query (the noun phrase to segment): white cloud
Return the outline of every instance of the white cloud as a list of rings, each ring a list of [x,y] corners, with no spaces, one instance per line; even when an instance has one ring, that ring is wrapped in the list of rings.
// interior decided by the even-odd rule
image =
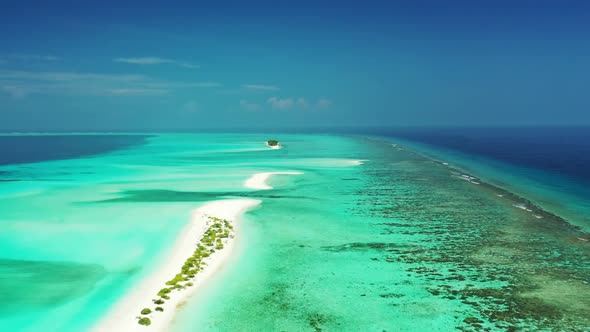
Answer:
[[[51,81],[55,82],[60,81],[72,81],[95,80],[118,81],[138,81],[146,79],[146,76],[133,74],[129,75],[125,74],[104,74],[88,73],[66,72],[44,72],[22,71],[5,70],[7,71],[0,71],[0,79],[12,79],[19,80],[17,79],[40,81]]]
[[[163,88],[169,89],[176,88],[215,88],[223,86],[221,83],[213,82],[181,82],[159,81],[152,82],[147,82],[143,83],[143,86],[156,89]]]
[[[201,82],[197,83],[187,83],[189,84],[185,87],[221,87],[222,85],[221,83],[213,82]]]
[[[9,55],[4,55],[0,56],[0,63],[5,63],[15,61],[56,61],[61,60],[61,58],[56,56],[48,55],[21,54],[7,54]]]
[[[164,81],[162,82],[145,83],[145,86],[156,88],[164,87],[165,88],[208,88],[221,87],[223,84],[216,82],[168,82]]]
[[[297,105],[303,107],[303,108],[307,108],[308,104],[306,100],[303,98],[301,97],[297,99]]]
[[[293,98],[292,97],[286,98],[281,98],[274,96],[267,99],[267,103],[274,109],[287,109],[294,108],[298,109],[319,108],[325,108],[330,107],[333,103],[330,99],[322,98],[318,100],[314,103],[303,97]]]
[[[157,57],[131,57],[129,58],[117,58],[112,60],[117,62],[133,64],[140,65],[150,65],[167,64],[171,64],[176,65],[181,67],[195,69],[201,66],[193,64],[187,62],[176,60]]]
[[[269,85],[248,84],[247,84],[243,85],[240,87],[251,90],[266,91],[275,91],[279,90],[279,88],[275,86]]]
[[[240,100],[240,106],[245,109],[251,111],[256,111],[262,109],[262,108],[259,104],[248,102],[250,101],[244,100]]]
[[[119,62],[128,63],[132,64],[149,65],[169,63],[175,62],[173,60],[160,58],[156,57],[140,57],[136,58],[117,58],[112,61]]]
[[[125,88],[121,89],[109,89],[105,90],[106,94],[109,94],[123,96],[128,96],[149,95],[165,94],[169,92],[167,90],[159,89],[144,89],[128,88]]]
[[[62,59],[60,58],[55,56],[47,55],[33,55],[22,54],[14,56],[16,57],[25,60],[33,60],[52,61],[57,61]]]
[[[314,108],[325,108],[330,107],[333,103],[330,99],[322,98],[315,102],[316,103],[310,102],[304,97],[292,98],[281,98],[274,96],[267,100],[267,104],[271,105],[272,108],[277,109],[287,109],[295,107],[299,109],[306,109],[310,107],[310,104]]]
[[[271,105],[272,108],[279,109],[286,109],[291,108],[294,104],[294,102],[292,98],[281,99],[277,97],[272,97],[267,100],[267,103]]]
[[[24,98],[27,92],[23,89],[21,87],[15,86],[0,86],[0,90],[5,92],[15,98]]]
[[[322,108],[330,107],[333,103],[332,100],[324,98],[321,98],[317,103],[317,107]]]
[[[45,72],[0,70],[0,91],[7,93],[15,97],[22,97],[31,94],[76,95],[87,95],[102,96],[106,95],[119,96],[138,96],[161,95],[174,90],[183,89],[217,87],[222,85],[214,82],[181,82],[157,80],[144,75],[83,73],[71,72]]]

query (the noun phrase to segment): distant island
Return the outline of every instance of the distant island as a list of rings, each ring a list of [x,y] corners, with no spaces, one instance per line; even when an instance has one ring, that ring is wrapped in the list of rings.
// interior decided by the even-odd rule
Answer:
[[[281,145],[279,141],[275,140],[268,140],[266,143],[267,146],[273,149],[280,149],[281,147]]]

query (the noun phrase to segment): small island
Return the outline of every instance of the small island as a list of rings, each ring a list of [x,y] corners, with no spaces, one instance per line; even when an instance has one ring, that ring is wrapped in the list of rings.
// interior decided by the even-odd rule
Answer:
[[[136,317],[139,325],[148,326],[152,324],[151,318],[155,318],[151,315],[155,311],[160,312],[164,311],[163,305],[173,296],[173,292],[182,290],[195,285],[192,281],[198,273],[202,271],[207,264],[209,257],[214,253],[223,249],[230,239],[234,237],[234,228],[229,220],[224,219],[211,216],[207,216],[207,223],[208,227],[205,231],[200,241],[196,244],[196,248],[191,256],[187,259],[179,272],[172,278],[165,282],[165,287],[161,289],[157,292],[156,298],[152,300],[154,309],[144,308],[140,311],[141,315]]]
[[[279,149],[281,148],[281,144],[276,140],[268,140],[266,143],[266,145],[272,149]]]

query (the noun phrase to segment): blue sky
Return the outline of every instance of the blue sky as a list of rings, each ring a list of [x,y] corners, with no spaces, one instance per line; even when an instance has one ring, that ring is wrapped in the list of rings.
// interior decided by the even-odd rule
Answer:
[[[322,126],[500,125],[590,124],[590,3],[570,1],[432,1],[357,2],[352,4],[328,1],[204,2],[127,2],[123,4],[107,1],[89,5],[75,1],[23,2],[0,4],[0,130],[125,130],[225,128],[246,127],[250,128]]]

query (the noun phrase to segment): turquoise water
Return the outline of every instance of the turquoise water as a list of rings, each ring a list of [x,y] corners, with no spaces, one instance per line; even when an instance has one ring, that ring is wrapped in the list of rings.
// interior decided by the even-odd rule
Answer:
[[[151,272],[166,258],[166,249],[189,218],[190,211],[203,202],[224,197],[250,197],[262,199],[261,207],[246,214],[237,243],[237,253],[205,288],[198,291],[180,311],[172,331],[411,331],[548,330],[583,331],[588,329],[590,251],[587,234],[560,218],[555,211],[546,210],[481,179],[477,185],[461,179],[462,172],[386,142],[358,137],[319,135],[272,135],[286,146],[281,150],[268,150],[263,144],[269,135],[221,134],[194,135],[164,134],[147,137],[144,144],[73,159],[0,166],[0,176],[11,181],[0,182],[0,294],[10,300],[0,303],[0,325],[3,331],[79,331],[88,329],[136,282]],[[278,175],[271,177],[272,190],[259,191],[245,189],[242,182],[255,173],[266,171],[302,171],[304,175]],[[353,159],[367,160],[363,165],[351,165]],[[524,203],[531,211],[514,208]]]
[[[311,145],[302,143],[289,146],[289,156],[296,159],[311,155],[336,156],[368,160],[362,166],[349,168],[307,167],[306,174],[291,180],[276,180],[278,197],[264,198],[262,207],[250,214],[245,222],[240,257],[221,273],[217,282],[197,296],[181,313],[174,331],[271,331],[411,331],[548,330],[585,331],[590,325],[586,312],[590,305],[588,279],[590,264],[588,235],[554,215],[531,205],[531,213],[513,206],[530,202],[487,183],[474,184],[460,179],[462,172],[407,150],[395,148],[388,142],[359,138],[343,138],[331,141],[328,150],[316,141],[324,138],[314,137]]]
[[[265,136],[207,135],[158,135],[147,138],[145,145],[135,145],[105,153],[72,159],[40,161],[36,163],[0,165],[0,242],[0,296],[5,299],[0,305],[0,326],[2,331],[83,331],[96,322],[133,284],[152,271],[166,256],[166,249],[189,219],[191,210],[203,202],[236,190],[243,191],[242,182],[264,167],[266,160],[281,152],[268,150],[264,145]],[[196,190],[204,194],[186,199],[170,198],[170,192]]]

